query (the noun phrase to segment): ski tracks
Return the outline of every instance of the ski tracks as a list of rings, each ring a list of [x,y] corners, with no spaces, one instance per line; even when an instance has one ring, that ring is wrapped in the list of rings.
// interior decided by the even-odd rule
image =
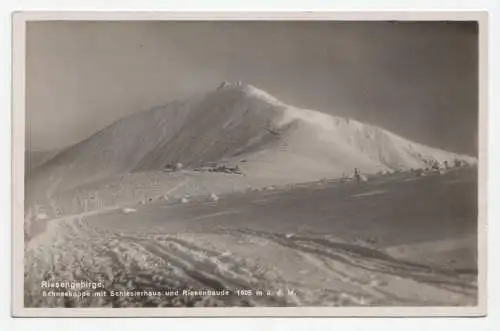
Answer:
[[[327,278],[322,282],[314,282],[307,277],[297,278],[288,273],[277,271],[259,262],[251,254],[242,256],[216,245],[207,245],[198,240],[202,234],[119,233],[90,226],[83,217],[50,221],[45,232],[29,241],[25,253],[26,260],[25,275],[25,305],[33,307],[88,306],[128,307],[139,306],[268,306],[403,305],[420,305],[424,304],[445,305],[450,302],[473,303],[477,294],[474,277],[462,275],[449,270],[437,270],[429,267],[398,260],[371,248],[338,242],[326,239],[293,235],[284,235],[247,229],[224,230],[224,235],[214,237],[223,241],[226,235],[236,239],[243,245],[258,239],[271,250],[275,244],[283,248],[283,254],[299,257],[296,273],[303,269],[309,272],[322,274]],[[280,289],[293,288],[296,293],[290,296],[257,296],[241,297],[236,295],[216,297],[177,296],[173,297],[97,297],[77,298],[45,297],[41,295],[41,280],[102,282],[107,291],[146,290],[163,291],[176,288],[225,290],[268,290],[274,292]]]
[[[106,290],[124,291],[129,290],[153,290],[162,291],[179,288],[186,289],[240,290],[262,288],[266,283],[258,267],[248,265],[242,260],[223,252],[217,252],[199,247],[174,235],[160,235],[139,233],[127,234],[116,233],[90,227],[81,216],[72,220],[67,219],[54,222],[46,232],[29,245],[26,251],[25,290],[25,305],[30,306],[152,306],[180,306],[203,305],[248,306],[263,304],[270,305],[286,305],[287,301],[272,297],[261,298],[232,296],[212,298],[201,297],[169,298],[95,298],[78,299],[68,303],[68,299],[42,297],[40,285],[43,280],[62,281],[77,281],[102,282]]]

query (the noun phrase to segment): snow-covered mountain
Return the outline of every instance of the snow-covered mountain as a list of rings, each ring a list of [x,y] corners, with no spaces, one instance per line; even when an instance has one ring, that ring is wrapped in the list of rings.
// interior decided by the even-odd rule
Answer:
[[[452,163],[456,159],[472,163],[476,162],[475,158],[448,152],[413,142],[378,127],[308,109],[300,109],[283,103],[264,91],[250,85],[224,84],[217,89],[200,96],[174,102],[123,118],[81,142],[65,149],[36,169],[29,180],[28,187],[50,193],[58,190],[70,188],[118,174],[162,170],[167,164],[181,162],[188,168],[198,167],[210,162],[226,162],[238,165],[247,175],[290,178],[290,180],[313,180],[326,177],[335,178],[351,172],[355,166],[365,173],[374,173],[381,170],[419,168],[426,167],[435,161]]]
[[[58,149],[54,150],[41,150],[31,151],[27,150],[25,153],[25,161],[26,175],[30,175],[32,171],[58,154],[61,151]]]

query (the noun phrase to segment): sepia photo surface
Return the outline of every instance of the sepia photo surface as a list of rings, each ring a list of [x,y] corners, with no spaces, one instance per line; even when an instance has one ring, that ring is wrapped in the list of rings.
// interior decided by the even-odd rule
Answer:
[[[399,19],[359,15],[359,19],[299,17],[230,16],[214,19],[207,15],[151,19],[142,17],[67,19],[30,19],[20,15],[14,41],[14,120],[15,264],[15,310],[19,316],[65,316],[82,312],[115,317],[122,308],[137,308],[132,315],[179,316],[244,315],[265,316],[364,315],[421,314],[468,315],[484,313],[484,132],[484,106],[481,89],[483,23],[477,14],[457,19]]]

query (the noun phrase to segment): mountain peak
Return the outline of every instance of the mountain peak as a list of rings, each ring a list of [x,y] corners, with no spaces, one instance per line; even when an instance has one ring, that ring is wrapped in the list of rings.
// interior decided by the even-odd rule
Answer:
[[[65,149],[38,168],[30,178],[30,185],[35,195],[52,187],[58,190],[64,190],[113,175],[136,172],[161,171],[166,164],[181,162],[187,167],[197,167],[206,162],[243,162],[241,166],[247,174],[263,177],[283,176],[303,180],[338,177],[356,167],[367,174],[386,169],[405,169],[426,167],[433,160],[451,162],[456,159],[474,163],[472,158],[451,153],[414,143],[382,129],[312,110],[300,108],[285,104],[267,92],[254,86],[237,81],[232,83],[224,82],[216,89],[192,100],[170,103],[154,112],[142,112],[131,115],[116,122],[83,141]],[[57,178],[61,184],[52,186],[53,178]]]
[[[221,82],[217,88],[217,90],[228,89],[240,88],[243,87],[242,81],[240,80],[237,81],[232,83],[228,81],[225,81]]]
[[[261,89],[250,84],[243,83],[239,80],[235,82],[222,81],[217,88],[217,91],[226,90],[237,90],[242,92],[249,97],[253,97],[258,98],[276,106],[286,106],[286,104],[279,100],[269,93]]]

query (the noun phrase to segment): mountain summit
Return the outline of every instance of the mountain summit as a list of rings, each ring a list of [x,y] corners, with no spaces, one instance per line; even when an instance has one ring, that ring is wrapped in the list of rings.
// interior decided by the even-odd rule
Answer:
[[[374,173],[381,170],[419,168],[426,167],[435,162],[452,162],[456,159],[472,163],[476,162],[475,158],[448,152],[412,142],[378,127],[353,120],[329,115],[317,111],[297,108],[282,102],[266,92],[253,86],[239,83],[222,83],[218,88],[201,96],[173,102],[125,117],[84,140],[64,150],[35,170],[27,184],[50,192],[77,186],[118,174],[163,170],[167,164],[181,163],[187,168],[199,167],[207,163],[220,162],[236,164],[248,175],[252,176],[289,178],[298,181],[340,177],[344,173],[351,173],[355,167],[366,173]]]

